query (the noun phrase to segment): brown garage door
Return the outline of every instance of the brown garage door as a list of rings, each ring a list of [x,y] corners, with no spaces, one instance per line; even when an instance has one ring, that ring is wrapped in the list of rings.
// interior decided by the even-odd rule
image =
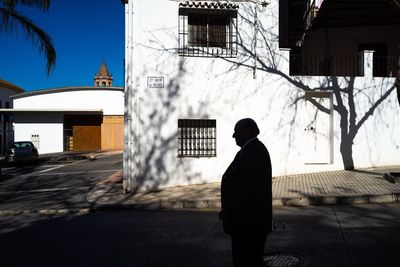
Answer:
[[[123,147],[123,142],[124,134],[123,136],[124,126],[124,117],[122,116],[103,116],[103,122],[101,126],[101,148],[104,149],[122,149]]]
[[[99,126],[73,126],[73,150],[76,151],[80,151],[97,150],[101,148],[101,127]]]

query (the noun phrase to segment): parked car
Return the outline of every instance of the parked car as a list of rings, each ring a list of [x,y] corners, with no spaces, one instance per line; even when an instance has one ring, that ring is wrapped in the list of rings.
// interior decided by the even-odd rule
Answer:
[[[38,161],[39,158],[38,151],[35,147],[32,142],[28,141],[20,141],[16,142],[12,142],[8,148],[5,156],[5,160],[7,163],[20,162],[34,161]]]

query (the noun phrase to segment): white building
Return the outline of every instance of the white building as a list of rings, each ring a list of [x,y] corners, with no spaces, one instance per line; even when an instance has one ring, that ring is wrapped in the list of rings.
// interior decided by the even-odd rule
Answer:
[[[235,123],[242,118],[251,117],[258,123],[261,133],[258,138],[268,147],[272,159],[273,175],[281,175],[342,169],[350,157],[356,168],[398,164],[400,148],[397,99],[394,88],[394,77],[374,77],[371,53],[362,51],[362,72],[352,76],[324,73],[311,73],[305,74],[291,73],[290,52],[279,48],[279,2],[286,2],[274,0],[265,8],[260,1],[180,1],[158,0],[148,1],[130,0],[125,2],[126,34],[126,93],[124,167],[124,190],[128,192],[141,188],[153,188],[207,182],[219,182],[223,173],[239,149],[231,137]],[[363,30],[365,37],[378,34],[382,29]],[[394,40],[400,42],[399,30],[397,25]],[[322,10],[325,1],[318,1]],[[353,38],[350,33],[345,38]],[[361,31],[356,27],[352,31]]]
[[[68,151],[85,151],[117,149],[123,149],[123,135],[124,91],[123,87],[112,87],[112,77],[104,62],[94,78],[94,86],[68,87],[31,91],[11,96],[13,103],[13,109],[1,109],[1,113],[14,115],[14,123],[15,141],[32,141],[38,149],[40,154]]]
[[[9,143],[13,141],[13,127],[12,122],[13,118],[8,115],[0,112],[0,154],[4,154],[6,148]],[[12,101],[11,96],[24,91],[23,89],[11,83],[4,80],[0,79],[0,109],[12,109],[13,105]]]

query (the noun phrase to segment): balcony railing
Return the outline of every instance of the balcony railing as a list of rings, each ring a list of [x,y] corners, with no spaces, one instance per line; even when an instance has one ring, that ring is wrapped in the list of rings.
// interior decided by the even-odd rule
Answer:
[[[319,76],[342,76],[351,77],[364,76],[364,58],[363,54],[352,56],[332,56],[328,57],[324,56],[308,56],[297,54],[291,54],[290,59],[290,75]],[[396,73],[397,65],[394,57],[373,56],[373,70],[372,72],[374,77],[394,77]]]

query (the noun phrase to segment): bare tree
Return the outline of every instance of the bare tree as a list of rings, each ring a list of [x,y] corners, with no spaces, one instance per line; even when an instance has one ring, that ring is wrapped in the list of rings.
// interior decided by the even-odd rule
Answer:
[[[218,58],[213,60],[222,60],[231,63],[230,67],[225,73],[237,72],[236,79],[242,79],[244,75],[252,76],[272,77],[279,79],[293,89],[287,97],[286,107],[290,107],[294,112],[290,122],[292,128],[296,119],[299,102],[310,101],[318,111],[329,113],[327,109],[317,101],[310,99],[305,99],[305,92],[327,92],[332,93],[334,100],[333,110],[339,116],[340,132],[340,148],[344,169],[349,170],[354,169],[353,150],[353,144],[357,135],[365,124],[381,107],[383,103],[392,94],[396,87],[389,79],[379,79],[369,84],[357,86],[356,77],[337,77],[333,76],[319,77],[310,77],[290,76],[286,68],[289,60],[286,54],[280,51],[278,45],[279,36],[277,32],[278,18],[274,8],[268,8],[262,19],[258,20],[254,4],[240,4],[239,15],[239,21],[237,38],[238,52],[236,58]],[[161,54],[177,54],[176,48],[167,48],[160,39],[153,36],[151,45],[146,47],[155,50]],[[171,28],[160,29],[171,38],[176,38],[176,32],[171,32]],[[396,84],[400,100],[400,79],[398,73]],[[295,135],[289,132],[289,147],[290,139]],[[358,101],[361,97],[364,101]]]
[[[283,63],[287,64],[288,60],[283,54],[279,52],[278,43],[278,36],[276,32],[277,18],[271,12],[269,20],[276,21],[276,24],[265,26],[261,20],[257,20],[256,10],[249,5],[243,5],[240,10],[240,20],[238,39],[238,55],[236,59],[223,58],[233,64],[230,72],[238,69],[263,73],[280,77],[285,80],[300,92],[324,91],[333,93],[335,103],[333,107],[334,111],[339,115],[340,121],[340,150],[345,170],[354,170],[353,149],[354,140],[364,124],[397,87],[400,102],[400,73],[397,74],[396,85],[391,83],[387,80],[382,79],[380,83],[358,88],[355,85],[355,77],[348,78],[331,76],[323,77],[318,87],[311,87],[310,77],[302,77],[290,76],[282,67]],[[304,100],[304,94],[295,93],[292,98],[288,99],[292,105],[296,105],[299,101]],[[364,95],[367,100],[368,106],[359,107],[355,97],[360,95]],[[311,103],[319,110],[323,112],[328,112],[325,108],[317,102],[311,100]],[[372,88],[376,88],[373,95],[368,95],[367,90]],[[252,28],[257,30],[240,31],[240,29],[250,29]]]

